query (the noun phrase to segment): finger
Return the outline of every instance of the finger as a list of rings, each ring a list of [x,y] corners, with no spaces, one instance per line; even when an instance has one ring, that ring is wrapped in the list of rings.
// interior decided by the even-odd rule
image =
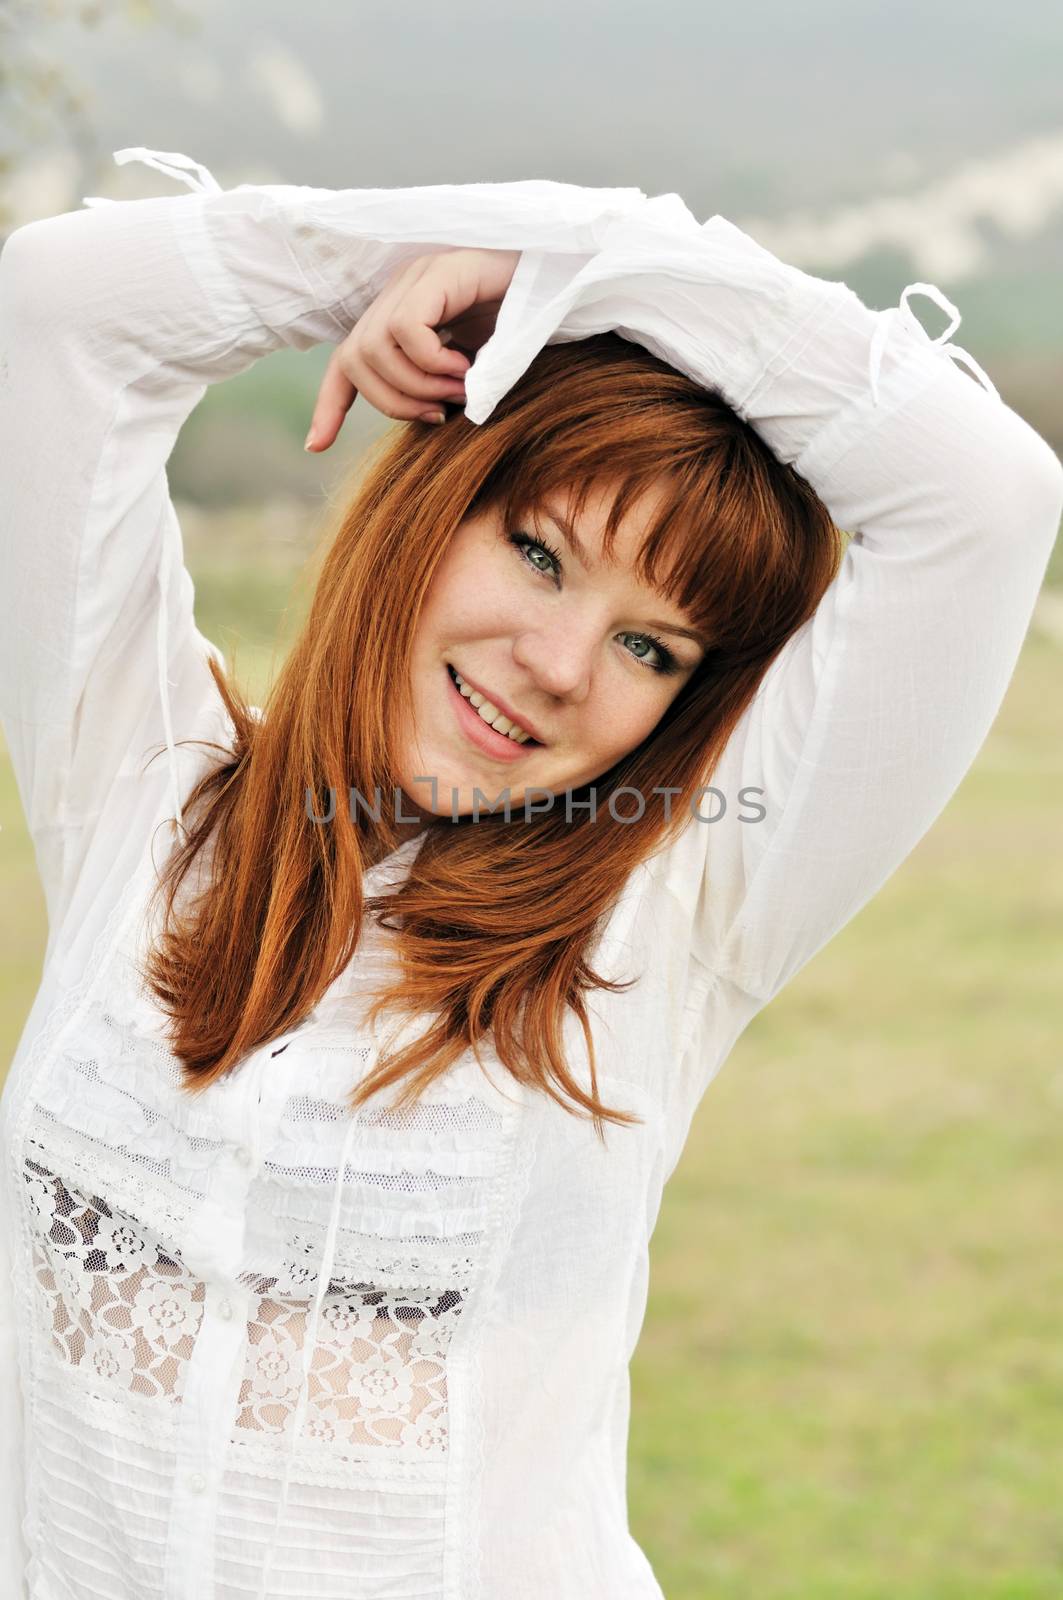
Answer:
[[[389,332],[415,365],[425,370],[438,370],[440,336],[435,330],[445,326],[453,344],[471,346],[475,351],[493,335],[501,307],[519,261],[519,253],[496,250],[464,250],[430,258],[423,273],[406,281],[396,302],[389,302]]]
[[[344,369],[343,360],[343,347],[339,346],[332,352],[315,403],[305,448],[314,451],[326,450],[334,440],[346,415],[357,396],[358,389]]]
[[[446,396],[415,397],[390,382],[376,370],[363,361],[359,367],[359,392],[374,408],[395,420],[412,420],[423,417],[429,412],[443,412]]]
[[[424,400],[447,399],[464,399],[464,384],[461,379],[451,375],[425,372],[418,367],[392,339],[379,339],[363,347],[363,360],[389,384],[410,397]]]
[[[404,284],[401,294],[378,307],[389,336],[419,370],[430,373],[457,373],[463,376],[469,364],[459,351],[447,347],[447,337],[454,337],[449,325],[477,302],[478,278],[471,266],[464,268],[454,259],[464,253],[457,252],[448,257],[432,257],[418,278]],[[440,336],[439,328],[445,329],[447,336]]]
[[[464,377],[471,363],[459,349],[447,348],[436,328],[446,314],[446,298],[437,291],[426,296],[408,297],[390,315],[387,322],[388,350],[379,352],[385,360],[396,351],[407,361],[414,372]]]
[[[446,267],[447,278],[442,279],[437,275],[441,257],[432,255],[418,258],[394,274],[361,321],[362,349],[375,349],[375,360],[384,360],[388,348],[397,342],[391,324],[399,318],[419,335],[417,350],[407,349],[406,353],[421,372],[463,377],[471,363],[460,350],[445,348],[454,335],[438,325],[445,323],[448,299],[443,283],[451,280],[452,268]]]

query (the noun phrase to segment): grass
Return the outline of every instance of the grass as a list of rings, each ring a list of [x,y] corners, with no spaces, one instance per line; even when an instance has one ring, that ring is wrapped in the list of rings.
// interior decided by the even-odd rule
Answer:
[[[1063,798],[1063,709],[1058,692],[1061,644],[1033,629],[997,724],[947,813],[877,897],[748,1029],[699,1109],[652,1238],[651,1300],[632,1370],[630,1520],[670,1600],[1057,1600],[1063,1590],[1063,1262],[1059,1253],[1060,1171],[1063,1166],[1063,1001],[1063,863],[1057,841]],[[306,546],[250,517],[231,519],[225,536],[188,514],[183,516],[202,629],[229,651],[236,645],[251,698],[258,698],[302,611],[283,614],[294,564]],[[0,873],[5,911],[0,921],[0,1044],[10,1056],[36,985],[45,932],[36,880],[6,757],[0,764]]]
[[[1001,715],[968,778],[934,829],[877,897],[748,1029],[699,1109],[652,1239],[652,1297],[632,1370],[631,1521],[670,1600],[806,1600],[1047,1600],[1063,1593],[1063,1344],[1063,1265],[1058,1251],[1063,1108],[1059,976],[1063,968],[1063,868],[1057,844],[1063,787],[1063,711],[1054,692],[1061,647],[1032,630]]]

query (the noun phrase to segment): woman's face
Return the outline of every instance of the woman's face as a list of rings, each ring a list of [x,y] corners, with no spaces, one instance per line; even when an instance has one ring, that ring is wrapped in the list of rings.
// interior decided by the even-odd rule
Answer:
[[[496,509],[462,521],[430,585],[414,642],[412,677],[415,729],[399,761],[403,815],[418,814],[421,828],[432,818],[501,810],[506,799],[521,817],[525,790],[545,790],[558,797],[597,778],[648,735],[701,662],[705,644],[676,630],[693,626],[677,607],[637,578],[632,565],[659,499],[656,490],[637,504],[620,526],[610,566],[602,558],[602,537],[613,494],[600,491],[587,499],[585,513],[574,529],[587,563],[585,568],[547,513],[539,512],[540,531],[550,550],[539,545],[535,525],[505,527]],[[491,729],[466,695],[473,690],[503,715],[503,707],[538,742],[518,743]],[[568,494],[549,500],[549,512],[568,517]],[[454,670],[465,680],[466,696],[455,685]]]

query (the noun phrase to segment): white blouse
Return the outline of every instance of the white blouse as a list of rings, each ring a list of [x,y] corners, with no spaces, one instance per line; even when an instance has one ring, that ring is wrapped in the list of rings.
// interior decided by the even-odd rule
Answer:
[[[917,290],[953,310],[934,287],[911,285],[898,307],[875,315],[848,289],[784,265],[719,216],[699,226],[678,197],[539,181],[370,191],[248,184],[226,192],[186,156],[120,150],[188,183],[194,193],[88,207],[17,229],[0,257],[0,710],[46,896],[50,928],[43,977],[2,1096],[0,1250],[0,1590],[31,1600],[660,1600],[661,1590],[627,1522],[628,1367],[646,1308],[649,1235],[699,1101],[747,1023],[872,896],[937,819],[986,739],[1014,669],[1063,509],[1063,469],[1049,448],[944,341],[929,339],[907,303]],[[357,956],[305,1023],[259,1049],[195,1100],[183,1094],[161,1017],[133,969],[151,934],[143,910],[183,797],[214,756],[179,740],[227,737],[164,469],[181,426],[206,390],[274,349],[340,342],[401,260],[460,244],[522,251],[496,330],[468,372],[466,416],[480,424],[544,344],[615,328],[726,398],[813,486],[853,541],[816,613],[777,656],[729,744],[704,805],[675,842],[632,873],[592,959],[606,976],[640,979],[627,993],[591,996],[601,1096],[643,1120],[598,1142],[590,1125],[512,1081],[490,1049],[460,1063],[410,1112],[345,1103],[382,1044],[364,1023],[365,999],[391,958],[391,936],[368,922]],[[398,884],[421,840],[410,840],[368,873],[369,893]],[[572,1070],[590,1087],[579,1024],[567,1029]]]

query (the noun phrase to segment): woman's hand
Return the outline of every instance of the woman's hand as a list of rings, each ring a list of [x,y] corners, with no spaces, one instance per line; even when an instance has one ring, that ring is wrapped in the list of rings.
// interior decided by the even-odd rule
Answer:
[[[519,251],[456,249],[417,258],[398,269],[343,342],[332,353],[317,398],[305,448],[319,452],[330,447],[359,391],[381,413],[397,420],[445,420],[442,401],[464,402],[464,374],[472,363],[462,351],[476,352],[493,333],[499,310],[519,260]]]

